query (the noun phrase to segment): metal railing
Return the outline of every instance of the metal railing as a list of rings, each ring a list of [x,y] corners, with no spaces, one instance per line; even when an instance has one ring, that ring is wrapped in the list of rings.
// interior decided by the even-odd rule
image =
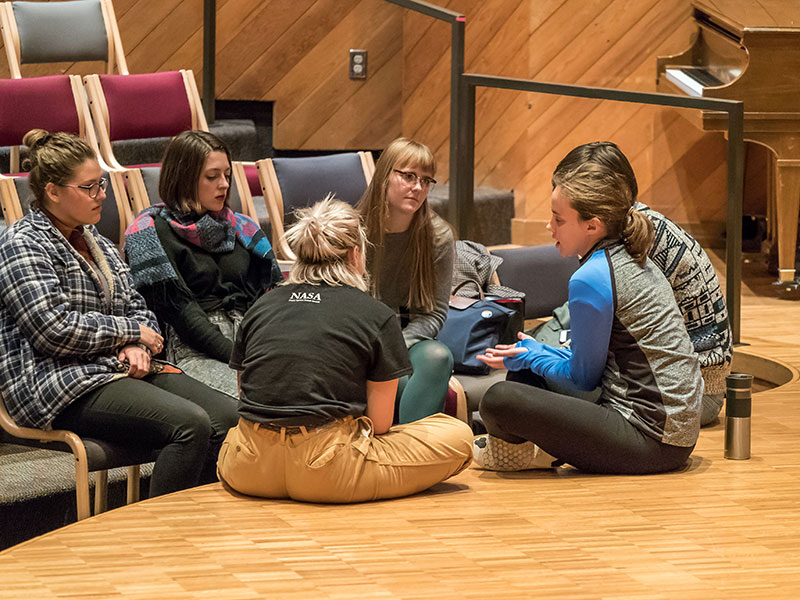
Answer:
[[[459,216],[458,229],[462,236],[468,235],[472,228],[474,167],[475,91],[477,87],[487,87],[555,95],[714,111],[727,113],[728,123],[728,151],[726,263],[726,300],[734,345],[740,343],[742,238],[742,202],[744,161],[743,120],[744,109],[741,101],[620,90],[587,86],[560,84],[476,74],[464,74],[459,79],[464,99],[462,112],[458,116],[457,128],[458,134],[457,156],[455,167],[451,166],[451,172],[458,172],[463,186],[455,201],[460,206],[457,212]]]
[[[463,92],[464,88],[460,80],[464,72],[465,33],[466,17],[461,14],[430,3],[416,0],[384,0],[391,3],[451,24],[451,29],[450,128],[449,158],[450,162],[449,182],[448,219],[458,230],[458,225],[463,220],[460,213],[463,209],[463,205],[456,200],[460,197],[464,197],[467,192],[462,177],[462,173],[453,166],[457,164],[458,150],[466,140],[459,139],[459,122],[465,109]]]

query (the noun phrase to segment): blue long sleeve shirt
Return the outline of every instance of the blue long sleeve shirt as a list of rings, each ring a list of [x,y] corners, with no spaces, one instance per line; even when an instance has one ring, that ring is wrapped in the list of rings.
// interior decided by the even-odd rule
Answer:
[[[606,364],[614,311],[614,300],[611,270],[604,251],[598,250],[591,255],[571,278],[569,284],[569,305],[572,337],[571,348],[555,348],[533,340],[524,340],[517,343],[518,347],[526,348],[527,352],[503,360],[506,368],[516,371],[528,369],[547,379],[570,383],[582,390],[591,390],[599,385]]]

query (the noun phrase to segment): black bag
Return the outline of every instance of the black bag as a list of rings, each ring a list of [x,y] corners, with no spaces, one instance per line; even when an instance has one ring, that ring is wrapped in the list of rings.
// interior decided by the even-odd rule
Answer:
[[[501,340],[501,336],[508,335],[509,323],[517,311],[498,302],[486,299],[479,285],[479,299],[451,296],[447,320],[436,338],[448,347],[454,356],[454,373],[486,375],[491,368],[474,357],[478,354],[483,353],[487,348],[496,346]],[[456,288],[454,292],[470,281],[465,281]]]

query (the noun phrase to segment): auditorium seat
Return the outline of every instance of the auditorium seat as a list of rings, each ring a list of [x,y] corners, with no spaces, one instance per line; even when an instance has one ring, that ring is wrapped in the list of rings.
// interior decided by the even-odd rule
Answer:
[[[95,514],[102,512],[106,509],[106,496],[108,469],[128,466],[128,504],[139,500],[139,481],[140,465],[154,461],[157,455],[154,450],[143,448],[135,448],[87,438],[81,438],[73,432],[62,430],[42,430],[18,426],[11,418],[0,394],[0,442],[58,451],[71,452],[75,458],[76,499],[78,520],[91,516],[89,496],[89,472],[96,472],[95,503]]]
[[[123,75],[88,75],[83,79],[88,97],[101,151],[105,162],[116,168],[123,168],[113,153],[113,142],[120,140],[159,138],[170,138],[183,131],[195,129],[208,131],[207,122],[200,103],[199,96],[193,74],[189,69],[154,73]]]
[[[84,97],[80,77],[72,75],[58,75],[35,78],[17,79],[0,79],[0,146],[11,146],[11,174],[6,174],[0,187],[4,217],[8,226],[27,212],[29,191],[25,179],[28,174],[20,172],[20,148],[24,136],[29,130],[38,128],[53,132],[61,131],[75,134],[85,140],[98,154],[98,160],[110,184],[107,190],[107,198],[100,224],[102,234],[118,243],[132,216],[125,189],[123,171],[108,166],[99,154],[98,146]]]
[[[284,229],[291,224],[293,210],[310,206],[332,193],[340,200],[355,205],[363,194],[374,172],[374,162],[369,152],[349,152],[313,157],[265,159],[257,161],[256,165],[272,232],[272,244],[279,258],[293,260],[294,256],[285,240]]]
[[[553,310],[562,305],[568,298],[568,281],[579,265],[576,257],[562,257],[555,245],[544,245],[495,248],[490,248],[491,253],[504,259],[496,271],[500,284],[526,293],[524,319],[537,319],[550,317]],[[502,369],[494,369],[487,375],[468,375],[458,374],[456,377],[463,387],[466,397],[467,409],[471,417],[478,411],[480,402],[488,388],[494,384],[505,379],[506,371]]]
[[[106,62],[106,72],[129,73],[111,0],[69,0],[46,2],[17,1],[0,3],[0,23],[5,50],[12,78],[21,78],[21,65],[26,64],[101,61]]]
[[[128,140],[161,139],[165,147],[171,137],[187,130],[209,130],[199,97],[194,76],[191,70],[181,70],[146,74],[120,75],[89,75],[84,78],[101,151],[105,160],[115,168],[126,169],[128,192],[131,204],[136,213],[158,200],[157,185],[160,164],[134,165],[122,166],[115,155],[113,147],[114,142]],[[236,193],[232,195],[233,209],[255,218],[255,210],[249,201],[250,193],[242,194],[235,176],[232,180]]]

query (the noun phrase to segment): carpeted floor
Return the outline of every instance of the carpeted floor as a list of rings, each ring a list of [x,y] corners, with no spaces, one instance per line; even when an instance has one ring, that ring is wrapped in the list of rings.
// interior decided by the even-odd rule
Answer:
[[[69,453],[33,449],[7,444],[0,444],[0,550],[70,523],[76,521],[76,508],[74,474],[74,460]],[[115,469],[109,472],[108,499],[109,509],[125,504],[126,484],[126,469]],[[142,469],[142,497],[146,497],[152,465],[144,465]],[[90,488],[94,489],[94,475],[90,473]]]

